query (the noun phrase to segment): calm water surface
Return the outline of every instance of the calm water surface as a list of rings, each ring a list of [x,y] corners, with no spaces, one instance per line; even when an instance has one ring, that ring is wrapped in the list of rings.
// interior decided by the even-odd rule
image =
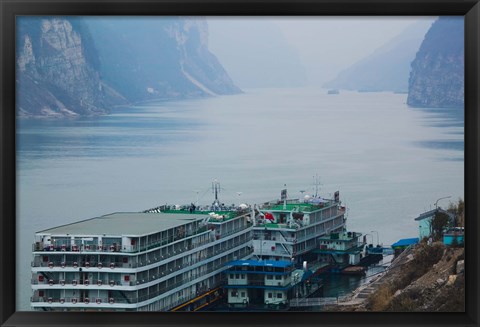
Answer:
[[[416,237],[418,228],[414,218],[431,207],[439,197],[451,196],[453,201],[464,195],[464,126],[463,110],[422,110],[407,108],[404,94],[343,92],[338,95],[327,95],[326,90],[310,88],[249,90],[245,94],[207,99],[152,103],[114,110],[110,116],[63,121],[19,121],[17,132],[17,310],[29,310],[31,252],[34,232],[48,228],[117,211],[141,211],[164,203],[181,204],[197,201],[206,204],[212,202],[211,183],[216,178],[222,185],[220,197],[224,203],[258,203],[277,198],[286,183],[290,198],[301,196],[300,190],[313,193],[313,176],[319,175],[321,195],[329,196],[339,189],[341,198],[348,208],[348,229],[369,234],[368,239],[388,245],[401,238]],[[449,200],[442,200],[438,204],[446,206]]]

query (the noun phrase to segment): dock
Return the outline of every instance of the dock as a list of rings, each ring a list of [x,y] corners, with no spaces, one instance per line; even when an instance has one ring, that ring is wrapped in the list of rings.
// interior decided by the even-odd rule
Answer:
[[[320,297],[316,298],[295,298],[290,300],[290,307],[311,307],[318,306],[331,305],[335,305],[339,303],[340,301],[344,301],[346,297]]]

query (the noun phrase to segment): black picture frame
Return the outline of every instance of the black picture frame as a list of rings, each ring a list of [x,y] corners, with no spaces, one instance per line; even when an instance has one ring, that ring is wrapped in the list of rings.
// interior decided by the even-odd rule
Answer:
[[[48,326],[52,325],[71,326],[201,326],[213,325],[268,326],[350,326],[361,325],[400,326],[479,326],[478,304],[479,286],[478,281],[479,253],[478,204],[480,200],[478,192],[479,149],[479,82],[480,6],[477,0],[356,0],[216,0],[103,0],[99,1],[77,0],[0,0],[1,42],[0,60],[1,64],[0,122],[1,130],[0,178],[2,185],[0,201],[1,215],[0,224],[0,323],[4,326]],[[16,224],[15,219],[16,206],[15,147],[15,19],[17,15],[247,15],[296,15],[300,16],[329,15],[461,15],[465,17],[465,161],[466,245],[466,313],[297,313],[289,312],[267,313],[111,313],[62,313],[16,312],[15,289],[16,282],[15,265]]]

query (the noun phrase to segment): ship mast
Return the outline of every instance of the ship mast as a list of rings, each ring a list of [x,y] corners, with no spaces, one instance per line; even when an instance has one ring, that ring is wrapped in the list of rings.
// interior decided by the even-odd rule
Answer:
[[[218,194],[220,191],[220,183],[216,180],[215,179],[212,183],[212,192],[214,193],[215,197],[215,199],[213,203],[214,206],[219,207],[220,205],[218,198]]]
[[[313,197],[317,198],[318,194],[319,186],[321,185],[320,182],[320,178],[319,178],[317,173],[314,177],[313,175],[315,190],[315,196]]]

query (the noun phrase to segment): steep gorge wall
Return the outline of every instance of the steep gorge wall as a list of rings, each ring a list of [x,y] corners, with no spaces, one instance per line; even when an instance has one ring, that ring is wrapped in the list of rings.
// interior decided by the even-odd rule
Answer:
[[[440,17],[432,26],[426,35],[416,56],[411,66],[412,67],[409,80],[409,91],[407,100],[407,104],[413,107],[431,107],[435,108],[450,107],[464,107],[464,22],[463,17]]]
[[[17,39],[17,115],[31,117],[69,117],[106,114],[112,106],[117,105],[159,99],[180,99],[240,93],[240,89],[236,87],[217,59],[208,49],[208,26],[203,18],[138,18],[104,17],[100,18],[74,17],[23,17],[18,20]]]
[[[214,55],[208,50],[208,27],[205,20],[201,18],[155,17],[114,17],[110,18],[85,18],[85,23],[90,29],[93,41],[97,50],[100,63],[100,70],[102,77],[106,82],[132,102],[160,99],[176,99],[202,97],[215,95],[232,94],[241,92],[234,84]]]
[[[16,81],[17,93],[17,116],[70,116],[104,114],[108,112],[105,105],[105,95],[102,89],[102,83],[94,62],[89,61],[86,56],[88,48],[83,44],[82,36],[79,32],[80,26],[76,28],[66,19],[62,18],[40,19],[20,18],[18,22],[17,37],[17,77]]]

